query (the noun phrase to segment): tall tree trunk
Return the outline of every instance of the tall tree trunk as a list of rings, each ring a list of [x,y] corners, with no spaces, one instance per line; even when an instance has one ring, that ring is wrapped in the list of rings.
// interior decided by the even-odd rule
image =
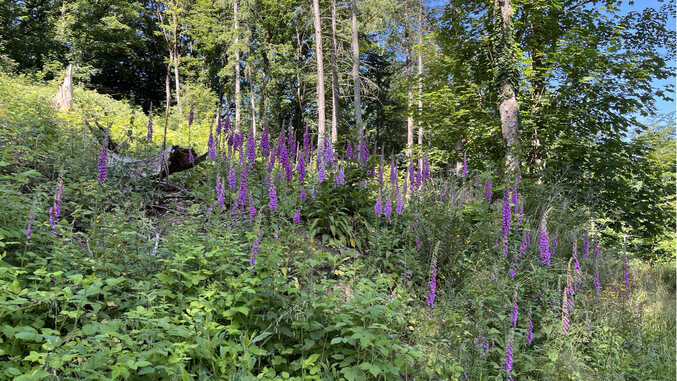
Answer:
[[[172,12],[173,32],[173,46],[174,66],[175,88],[177,106],[178,106],[179,115],[182,115],[182,106],[180,102],[180,94],[179,75],[178,66],[179,66],[178,39],[178,22],[176,12]]]
[[[352,36],[352,41],[351,45],[352,51],[352,73],[354,85],[354,98],[355,120],[356,126],[358,130],[358,136],[361,138],[364,134],[362,123],[361,110],[360,89],[359,66],[360,62],[358,33],[357,10],[356,0],[352,0],[351,5]]]
[[[418,88],[418,122],[417,120],[418,129],[419,162],[419,168],[422,168],[423,164],[423,156],[422,152],[423,146],[423,129],[421,121],[423,105],[422,95],[423,73],[423,60],[422,53],[423,31],[423,24],[422,20],[423,10],[423,0],[419,0],[418,19],[418,78],[417,82]]]
[[[254,95],[254,89],[252,73],[250,64],[247,67],[248,80],[250,88],[249,87],[250,93],[251,110],[252,126],[252,132],[255,139],[256,136],[256,118],[255,113],[256,111]]]
[[[324,77],[322,41],[321,24],[320,17],[319,0],[313,0],[313,18],[315,35],[317,70],[317,95],[318,117],[318,149],[320,149],[325,138],[325,100]]]
[[[235,38],[234,42],[235,46],[235,131],[239,132],[240,122],[241,93],[240,90],[240,53],[238,43],[239,45],[239,33],[238,10],[238,0],[234,0],[233,4],[234,20]]]
[[[297,36],[297,52],[299,64],[297,67],[296,75],[297,83],[297,99],[299,114],[300,128],[303,128],[304,123],[303,106],[303,99],[305,92],[303,88],[302,90],[302,85],[300,73],[300,63],[302,60],[302,54],[300,34],[297,28],[296,38]]]
[[[495,18],[498,19],[500,26],[500,35],[496,47],[497,53],[496,58],[504,67],[498,67],[498,79],[501,92],[499,99],[499,108],[502,134],[507,147],[506,154],[506,169],[513,172],[518,169],[518,159],[517,155],[518,137],[518,129],[519,125],[518,118],[519,108],[514,87],[511,81],[515,75],[517,68],[515,54],[513,46],[514,41],[512,19],[514,11],[509,0],[494,0],[494,6]]]
[[[337,64],[336,60],[337,52],[336,23],[336,0],[331,0],[331,17],[332,39],[331,61],[332,77],[332,111],[331,134],[331,139],[333,145],[337,142],[338,133],[337,130],[339,114],[339,95],[338,72]]]
[[[409,17],[408,6],[409,8],[408,0],[405,0],[404,4],[405,32],[405,39],[404,43],[405,47],[406,71],[407,93],[407,155],[411,161],[413,154],[413,146],[414,124],[412,112],[412,104],[413,94],[411,86],[411,79],[412,65],[411,48],[409,38]]]
[[[170,61],[169,61],[167,66],[165,82],[166,100],[166,105],[165,114],[168,116],[170,112],[171,98],[170,71],[171,73],[171,52],[170,54]],[[164,141],[163,144],[163,150],[165,146],[165,145]]]

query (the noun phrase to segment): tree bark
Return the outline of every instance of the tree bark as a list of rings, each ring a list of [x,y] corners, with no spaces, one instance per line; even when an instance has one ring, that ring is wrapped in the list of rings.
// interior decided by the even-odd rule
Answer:
[[[332,77],[332,111],[331,134],[331,139],[333,145],[337,142],[338,133],[337,130],[339,114],[339,94],[338,71],[336,59],[337,53],[336,22],[336,0],[331,0],[331,17],[332,39],[331,61]]]
[[[360,94],[361,88],[360,84],[359,71],[360,58],[359,53],[358,27],[357,18],[357,9],[356,0],[352,0],[351,5],[352,36],[352,41],[351,45],[352,51],[352,73],[354,85],[354,99],[355,119],[356,127],[358,130],[358,136],[361,138],[364,134],[362,123],[361,110],[361,103]]]
[[[321,24],[320,17],[319,0],[313,0],[313,18],[315,34],[316,55],[317,65],[317,95],[318,117],[318,149],[323,146],[325,135],[325,100],[324,77],[322,41]]]
[[[178,68],[179,64],[178,41],[177,43],[178,35],[178,22],[176,12],[178,12],[178,8],[172,13],[173,29],[173,45],[174,67],[175,87],[176,99],[179,115],[183,115],[182,112],[182,106],[180,102],[180,92],[179,77],[179,73]]]
[[[418,89],[418,116],[417,120],[418,130],[419,168],[422,168],[423,164],[423,156],[422,152],[423,146],[423,129],[421,121],[423,105],[422,95],[423,73],[423,60],[422,53],[423,31],[423,24],[422,20],[423,10],[423,0],[419,0],[418,19],[418,77],[417,81]]]
[[[240,53],[238,43],[239,45],[239,33],[238,10],[238,0],[234,0],[233,4],[235,37],[234,43],[235,47],[235,131],[239,132],[240,122],[241,93],[240,90]]]
[[[405,32],[405,39],[404,43],[405,47],[406,71],[407,93],[407,157],[411,160],[413,153],[413,144],[414,124],[412,112],[412,102],[413,94],[410,83],[411,81],[412,64],[411,49],[409,38],[409,17],[408,6],[409,8],[408,0],[405,0],[404,4]]]
[[[51,103],[52,107],[57,110],[68,110],[72,105],[73,94],[72,81],[72,64],[69,64],[66,69],[64,79],[53,99]]]
[[[513,172],[517,170],[519,165],[517,155],[519,121],[518,120],[519,107],[515,90],[511,81],[511,74],[515,69],[515,67],[498,67],[499,75],[501,93],[499,99],[499,109],[501,124],[502,135],[505,141],[507,147],[506,154],[506,169]],[[512,43],[514,39],[513,34],[512,19],[514,11],[509,0],[494,0],[495,9],[500,12],[500,35],[499,57],[502,58],[499,62],[505,65],[515,66],[512,49],[513,49]]]
[[[252,133],[255,139],[257,131],[256,126],[256,115],[255,117],[256,110],[255,103],[253,79],[252,75],[251,66],[247,65],[247,69],[250,94],[251,111],[252,125]]]

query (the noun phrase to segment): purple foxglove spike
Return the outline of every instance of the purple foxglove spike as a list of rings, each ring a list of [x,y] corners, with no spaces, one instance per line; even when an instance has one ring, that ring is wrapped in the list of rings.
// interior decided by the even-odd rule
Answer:
[[[304,188],[303,186],[301,187],[300,198],[303,201],[307,200],[306,199],[306,193]]]
[[[274,182],[271,181],[269,191],[269,208],[272,212],[277,210],[277,197]]]
[[[417,168],[416,175],[416,189],[420,189],[422,184],[422,172],[421,168]]]
[[[304,183],[305,175],[306,175],[305,166],[305,161],[303,155],[299,155],[298,158],[296,169],[298,174],[299,181],[302,185]]]
[[[388,217],[391,215],[392,211],[392,200],[390,195],[388,195],[388,196],[386,199],[384,209],[384,216]]]
[[[347,142],[346,151],[346,156],[351,159],[352,159],[353,154],[352,153],[352,146],[350,141]]]
[[[107,140],[103,144],[102,150],[98,158],[97,164],[98,168],[98,179],[101,185],[103,185],[107,175],[107,163],[108,159],[107,150]]]
[[[492,200],[492,186],[491,179],[487,179],[484,188],[486,192],[486,193],[487,200],[490,204]]]
[[[252,197],[250,195],[249,200],[248,209],[249,213],[249,217],[251,221],[254,221],[255,220],[257,211],[253,203]]]
[[[527,342],[529,344],[531,344],[533,339],[533,324],[531,316],[531,314],[530,312],[528,319],[528,323]]]
[[[345,180],[344,165],[340,165],[339,168],[338,173],[336,177],[336,184],[339,185],[343,185],[345,184]]]
[[[192,164],[194,164],[195,160],[195,157],[194,157],[192,148],[188,150],[189,162]]]
[[[376,212],[377,217],[380,217],[382,213],[382,202],[381,193],[379,192],[377,200],[374,206],[375,214]]]
[[[323,160],[321,158],[318,163],[318,183],[322,183],[324,181],[325,177],[325,164]]]
[[[507,373],[509,378],[511,379],[510,373],[511,373],[513,366],[513,338],[511,337],[508,344],[506,352],[505,366],[506,372]]]
[[[301,211],[297,210],[294,215],[293,219],[295,224],[299,224],[301,223],[300,218],[300,212]]]
[[[219,136],[220,136],[222,129],[222,121],[220,113],[220,110],[217,110],[217,114],[216,129],[216,135]]]
[[[394,162],[394,160],[391,156],[391,160],[390,167],[391,165],[390,177],[390,181],[392,186],[395,186],[397,183],[398,185],[397,178],[397,167],[396,169]]]
[[[511,323],[513,324],[513,328],[516,328],[517,319],[518,315],[518,308],[517,297],[515,294],[513,301],[513,303],[512,308],[513,308],[511,317],[510,318]]]
[[[236,186],[236,176],[235,169],[234,165],[231,165],[228,175],[228,182],[229,188],[230,190],[234,190]]]
[[[396,209],[396,213],[399,215],[401,215],[403,210],[403,201],[401,196],[398,191],[397,194],[397,198]]]
[[[514,211],[512,212],[515,214],[519,213],[518,212],[518,192],[516,184],[515,186],[512,190],[511,197]]]
[[[551,257],[549,240],[547,230],[543,226],[540,231],[539,240],[539,246],[542,265],[543,264],[549,267],[550,263],[550,255]]]
[[[247,139],[247,158],[249,162],[249,166],[251,170],[252,169],[254,165],[256,158],[256,141],[253,134],[253,130],[251,128],[248,136]]]
[[[502,214],[502,229],[504,240],[507,240],[508,238],[511,225],[511,213],[510,202],[508,198],[509,191],[507,188],[504,194],[504,200]]]
[[[260,145],[262,154],[267,159],[270,154],[270,150],[269,131],[268,127],[267,125],[261,137]]]
[[[216,158],[215,153],[215,147],[213,134],[211,130],[210,129],[210,134],[208,140],[208,148],[209,156],[212,161],[215,161]]]
[[[258,253],[259,249],[260,242],[259,239],[257,239],[252,246],[252,249],[250,259],[250,263],[252,267],[252,272],[255,265],[256,261],[256,257]]]
[[[580,284],[582,280],[582,274],[580,264],[578,259],[577,250],[577,245],[578,244],[574,243],[573,250],[573,254],[575,273],[576,273],[577,281],[576,286],[578,287]]]
[[[467,157],[465,153],[464,152],[463,163],[463,176],[465,179],[468,175],[468,172]]]
[[[415,188],[415,175],[414,171],[413,164],[412,160],[410,158],[408,166],[409,184],[412,190]]]
[[[216,185],[215,187],[217,196],[217,202],[220,206],[222,210],[226,206],[224,205],[225,195],[221,178],[220,176],[217,176]]]
[[[430,292],[429,290],[428,296],[426,300],[427,305],[432,308],[434,307],[434,302],[436,295],[436,281],[437,263],[436,259],[433,259],[431,267],[431,277],[429,285]]]

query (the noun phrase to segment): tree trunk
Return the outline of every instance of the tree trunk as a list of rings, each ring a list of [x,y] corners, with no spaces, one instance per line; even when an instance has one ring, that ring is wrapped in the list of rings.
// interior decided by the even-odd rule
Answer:
[[[174,38],[173,43],[174,69],[176,99],[179,115],[183,115],[182,112],[182,106],[180,102],[180,96],[179,73],[178,68],[179,64],[179,60],[178,45],[177,41],[178,37],[178,22],[176,12],[173,12],[172,15],[173,25],[174,23],[173,38]]]
[[[406,71],[407,93],[407,157],[411,160],[413,153],[413,143],[414,125],[413,116],[411,112],[413,94],[410,83],[411,79],[412,65],[411,48],[409,38],[409,24],[408,1],[405,0],[404,6],[405,28],[405,39],[404,43],[405,47]]]
[[[254,92],[253,79],[252,74],[251,67],[250,65],[247,66],[248,80],[250,86],[249,90],[250,90],[251,113],[252,123],[252,133],[255,139],[257,133],[256,128],[256,118],[255,114],[256,112]]]
[[[332,68],[332,111],[331,134],[331,139],[333,145],[337,142],[338,133],[337,130],[339,114],[339,95],[338,72],[337,64],[336,60],[337,52],[336,23],[336,0],[331,0],[331,16],[332,38],[331,63]]]
[[[318,149],[323,146],[323,144],[325,137],[325,100],[324,77],[323,60],[322,41],[321,24],[320,17],[319,0],[313,0],[313,18],[315,34],[317,69],[317,95],[318,117]]]
[[[52,107],[57,110],[68,110],[72,105],[73,94],[72,81],[72,64],[69,64],[66,69],[64,79],[53,99],[51,103]]]
[[[302,60],[302,53],[300,35],[297,28],[296,38],[297,36],[297,44],[298,64],[296,73],[297,85],[297,99],[299,114],[300,128],[303,128],[304,122],[303,109],[304,111],[303,104],[303,100],[304,92],[301,87],[302,85],[300,73],[300,67],[301,67],[300,63]]]
[[[233,4],[235,37],[234,43],[235,47],[235,131],[239,132],[240,122],[241,93],[240,92],[240,53],[238,43],[239,45],[239,34],[238,11],[238,0],[234,0]]]
[[[358,136],[361,138],[364,134],[362,123],[361,112],[360,88],[359,67],[360,62],[358,33],[357,12],[356,0],[352,0],[351,5],[352,36],[352,41],[351,45],[352,51],[352,73],[354,85],[354,99],[355,119],[356,127],[358,130]]]
[[[417,82],[418,88],[418,129],[419,168],[422,168],[423,164],[423,156],[422,152],[423,142],[423,129],[421,121],[423,104],[422,95],[423,73],[423,60],[422,53],[423,31],[423,24],[422,20],[423,10],[423,0],[419,0],[418,19],[418,78]]]
[[[500,12],[500,35],[499,46],[497,47],[498,55],[498,62],[504,63],[510,67],[498,67],[501,93],[499,99],[499,108],[502,134],[507,147],[506,154],[506,169],[513,172],[518,169],[517,147],[518,143],[518,116],[519,110],[515,90],[511,81],[511,75],[516,69],[516,63],[514,58],[513,45],[514,40],[513,33],[512,19],[514,11],[509,0],[494,0],[495,11]]]

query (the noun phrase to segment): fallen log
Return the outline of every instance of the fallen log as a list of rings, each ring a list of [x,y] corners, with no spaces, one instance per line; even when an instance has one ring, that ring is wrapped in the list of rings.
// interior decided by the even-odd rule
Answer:
[[[108,152],[108,166],[115,168],[121,168],[137,177],[156,177],[163,178],[173,173],[184,171],[192,168],[199,164],[206,159],[208,152],[198,156],[192,148],[185,148],[173,145],[168,146],[164,151],[149,158],[141,159],[128,157],[120,154],[117,144],[110,139],[106,130],[98,122],[94,122],[97,128],[93,128],[89,122],[84,122],[101,145],[106,144]],[[194,159],[191,163],[190,159],[191,152]]]

